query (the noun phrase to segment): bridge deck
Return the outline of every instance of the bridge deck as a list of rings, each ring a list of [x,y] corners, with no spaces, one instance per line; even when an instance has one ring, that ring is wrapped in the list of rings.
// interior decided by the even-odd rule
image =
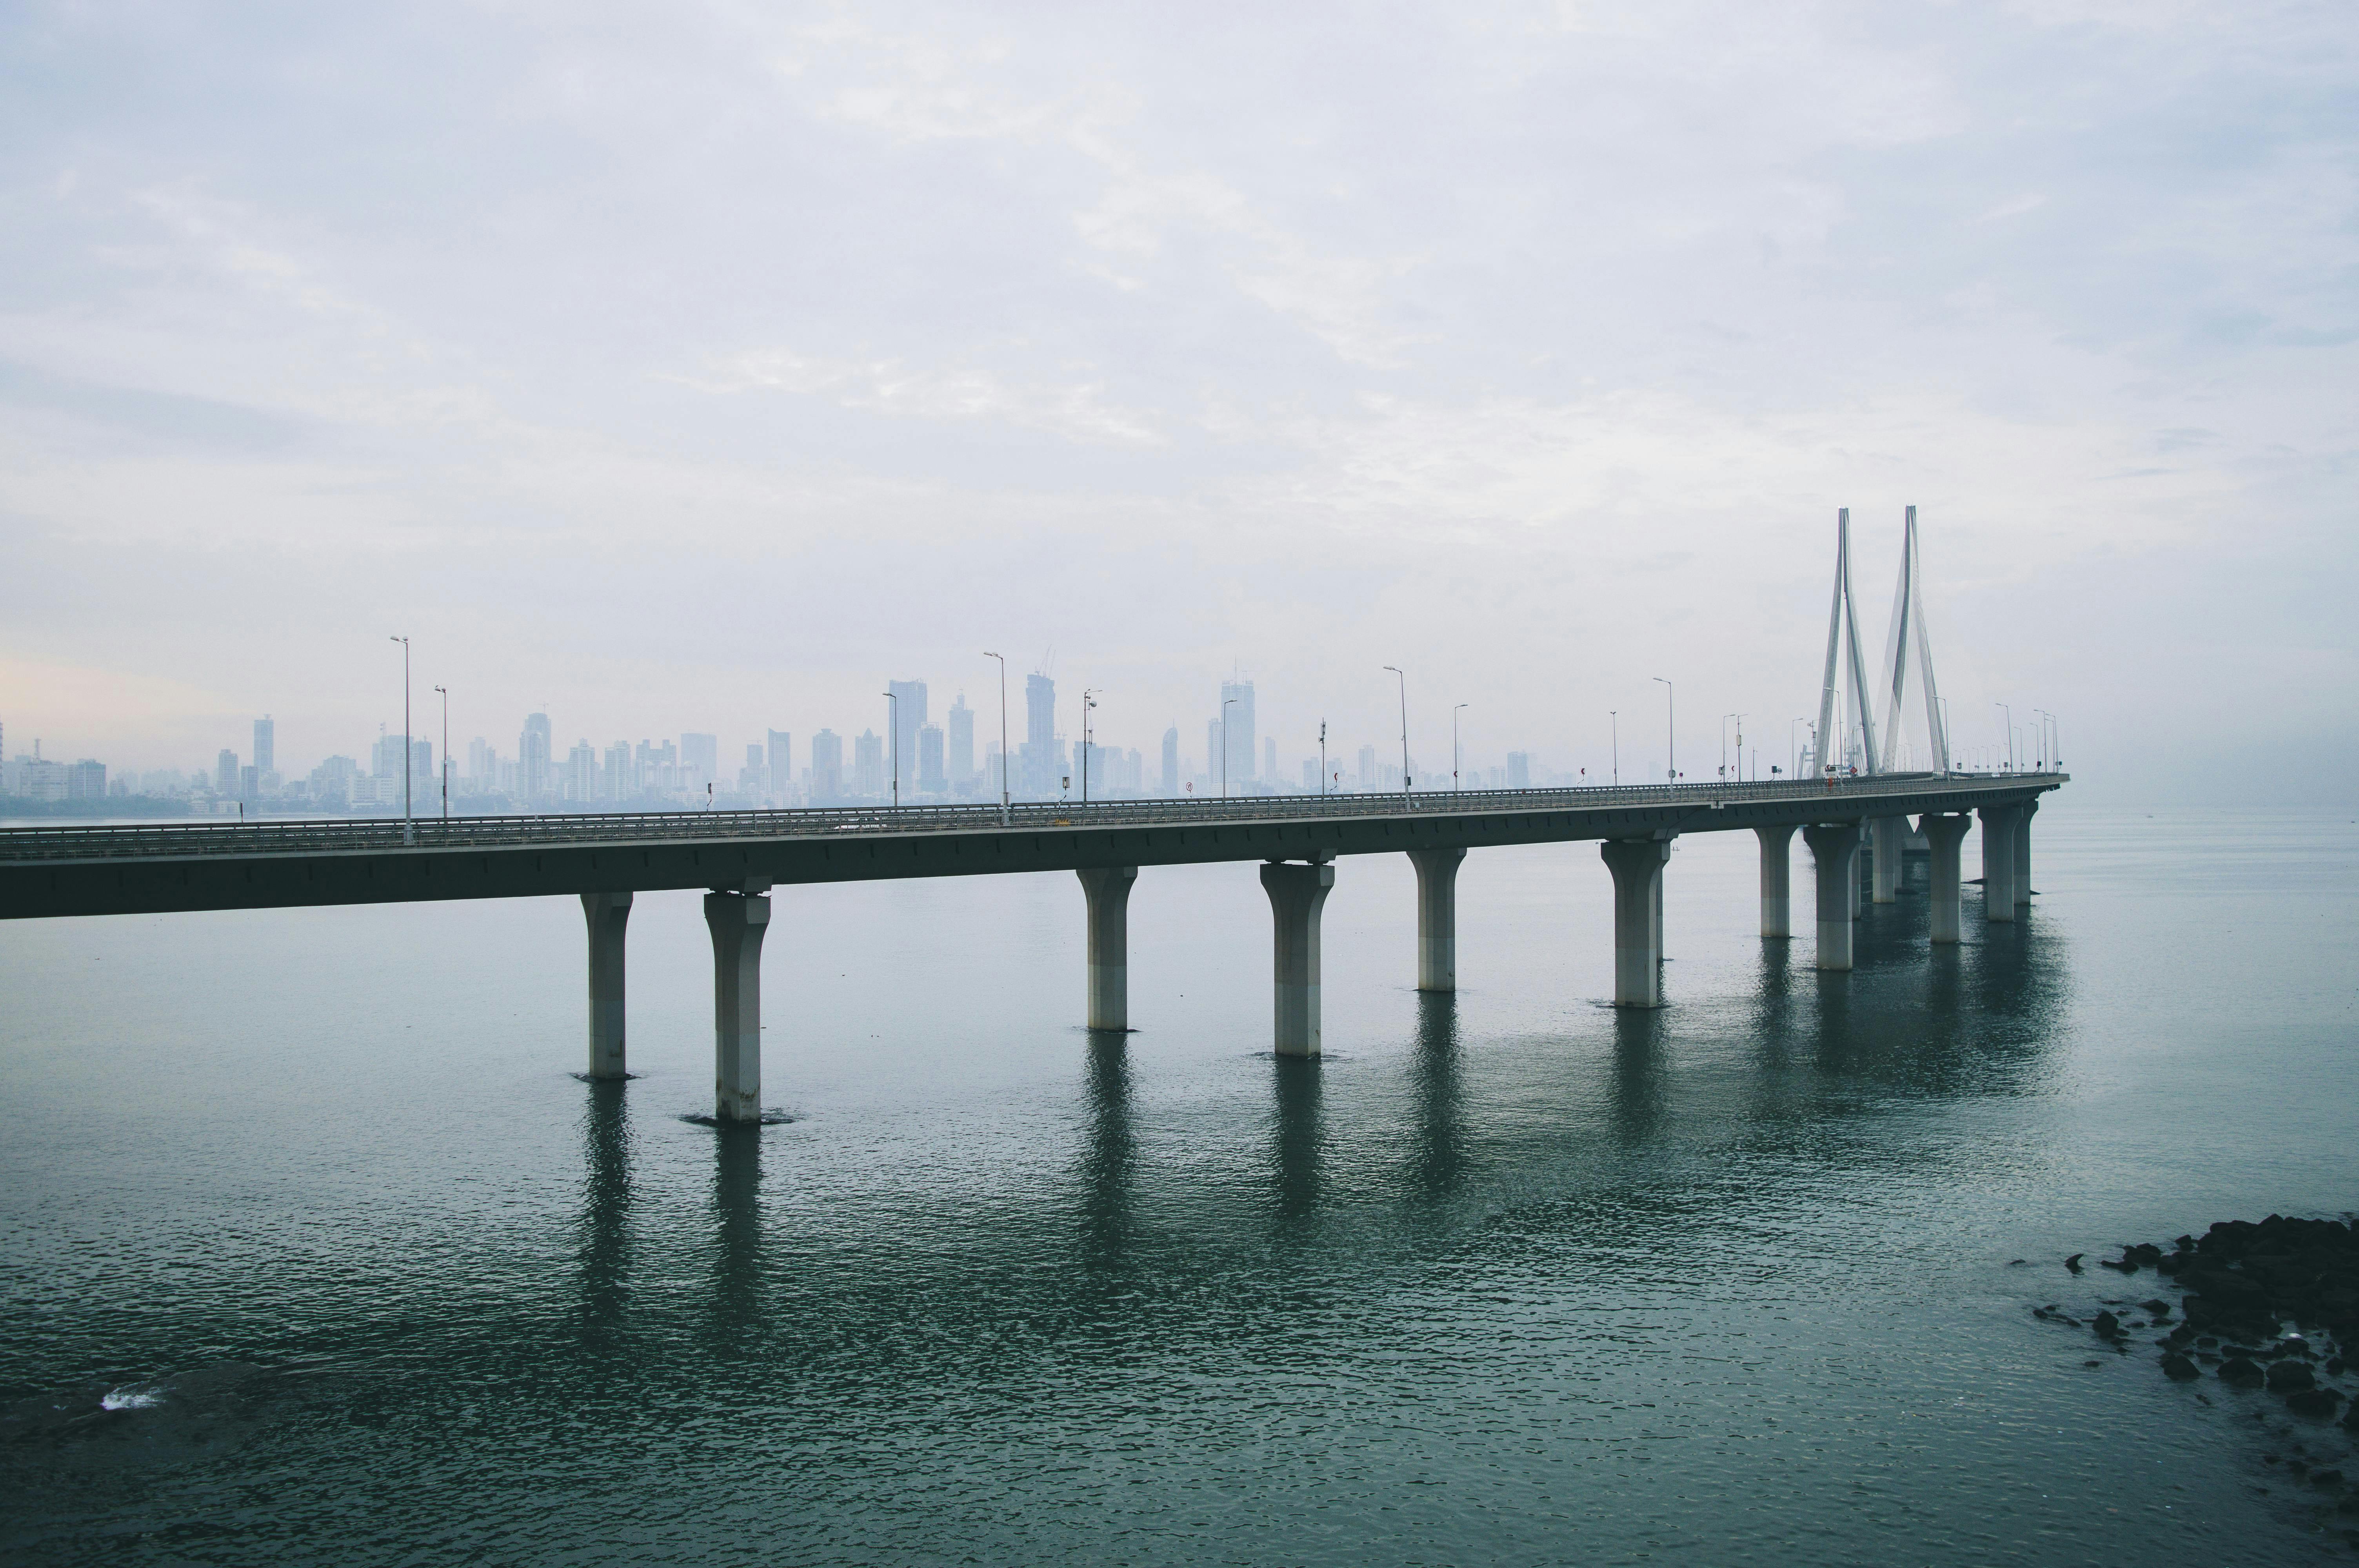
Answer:
[[[1004,819],[997,805],[419,818],[407,831],[400,819],[0,828],[0,918],[526,896],[1082,869],[1086,867],[1321,858],[1419,849],[1629,838],[1954,811],[2017,804],[2068,782],[2060,773],[1965,775],[1893,774],[1821,781],[1514,791],[1016,805]]]

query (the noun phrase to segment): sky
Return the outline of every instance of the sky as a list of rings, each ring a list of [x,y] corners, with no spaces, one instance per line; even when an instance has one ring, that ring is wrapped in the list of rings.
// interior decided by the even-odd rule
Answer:
[[[400,634],[411,637],[422,734],[449,687],[451,736],[514,752],[524,713],[545,707],[564,746],[715,731],[728,759],[767,729],[885,731],[885,682],[919,677],[996,721],[996,649],[1022,674],[1102,690],[1099,738],[1155,755],[1169,725],[1200,763],[1223,676],[1248,674],[1282,760],[1398,742],[1397,665],[1420,770],[1442,768],[1456,710],[1470,769],[1527,749],[1546,769],[1659,766],[1673,683],[1680,768],[1711,777],[1733,713],[1766,771],[1818,708],[1839,507],[1851,507],[1863,641],[1881,652],[1907,505],[1918,506],[1933,655],[1957,745],[1983,755],[2052,712],[2065,765],[2099,800],[2346,804],[2358,772],[2359,10],[2341,2],[1169,6],[67,4],[16,0],[0,19],[0,714],[8,752],[196,769],[270,712],[286,773],[400,726]]]

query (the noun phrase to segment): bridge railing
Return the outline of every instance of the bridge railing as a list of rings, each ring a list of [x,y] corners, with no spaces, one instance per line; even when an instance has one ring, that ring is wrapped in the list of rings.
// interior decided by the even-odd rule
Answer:
[[[398,817],[20,827],[0,829],[0,861],[260,853],[375,853],[584,843],[791,838],[1016,829],[1214,825],[1218,824],[1690,806],[1697,809],[1810,797],[1985,793],[1996,786],[2044,787],[2063,781],[2060,773],[1972,774],[1887,773],[1832,779],[1697,784],[1606,785],[1553,789],[1124,800],[1083,804],[1018,803],[1004,810],[997,803],[654,812],[585,812],[416,818],[407,825]]]

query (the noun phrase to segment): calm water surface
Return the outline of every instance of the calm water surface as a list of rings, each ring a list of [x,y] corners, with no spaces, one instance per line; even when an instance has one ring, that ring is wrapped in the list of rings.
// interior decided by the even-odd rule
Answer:
[[[2269,1397],[2180,1386],[2027,1311],[2152,1289],[2062,1271],[2060,1258],[2244,1217],[2359,1207],[2359,828],[2344,815],[2095,814],[2056,801],[2038,816],[2032,918],[1970,928],[1962,949],[1928,948],[1920,861],[1900,904],[1866,910],[1856,973],[1819,977],[1809,943],[1757,938],[1751,835],[1683,839],[1668,872],[1669,1008],[1647,1016],[1612,1011],[1609,882],[1593,845],[1477,851],[1462,874],[1461,993],[1415,993],[1413,876],[1401,859],[1343,860],[1326,917],[1324,1063],[1267,1057],[1268,912],[1251,865],[1145,871],[1132,902],[1134,1035],[1082,1032],[1082,893],[1070,875],[781,890],[766,957],[766,1084],[792,1124],[728,1136],[682,1119],[710,1099],[710,956],[694,894],[643,896],[631,921],[632,1083],[584,1085],[580,910],[559,901],[0,924],[0,1556],[29,1563],[441,1562],[2080,1563],[2351,1560],[2334,1519],[2263,1455],[2354,1456],[2340,1432],[2290,1427]]]

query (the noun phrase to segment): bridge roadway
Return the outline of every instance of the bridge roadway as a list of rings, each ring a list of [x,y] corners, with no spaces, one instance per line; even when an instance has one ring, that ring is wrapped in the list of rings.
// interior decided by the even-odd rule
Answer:
[[[22,827],[0,830],[0,919],[574,894],[582,899],[589,936],[590,1076],[625,1076],[624,934],[635,892],[701,888],[715,957],[716,1118],[759,1119],[759,963],[772,887],[799,883],[1071,870],[1088,896],[1088,1026],[1126,1030],[1126,901],[1139,866],[1256,860],[1274,914],[1274,1044],[1282,1054],[1320,1053],[1320,915],[1340,856],[1406,851],[1419,873],[1419,989],[1454,990],[1455,872],[1470,848],[1596,839],[1614,883],[1616,1005],[1660,1005],[1661,880],[1671,840],[1681,833],[1753,829],[1760,840],[1762,935],[1790,936],[1790,838],[1799,828],[1814,854],[1818,968],[1850,969],[1863,846],[1869,850],[1873,902],[1896,898],[1908,816],[1917,816],[1931,854],[1931,940],[1955,943],[1962,934],[1961,845],[1974,813],[1981,817],[1985,919],[2008,923],[2028,900],[2028,823],[2041,795],[2069,781],[2063,773],[1915,774],[1751,784],[1043,805],[483,816],[441,819]]]

